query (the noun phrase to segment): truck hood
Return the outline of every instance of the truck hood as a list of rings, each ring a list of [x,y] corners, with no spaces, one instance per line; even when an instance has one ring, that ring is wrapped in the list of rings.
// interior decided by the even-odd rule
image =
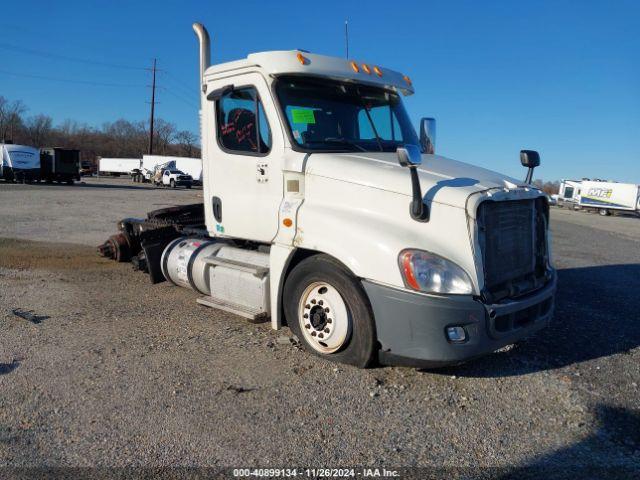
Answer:
[[[434,202],[464,208],[468,197],[474,193],[496,188],[503,189],[510,189],[527,186],[523,181],[503,175],[493,171],[437,155],[423,154],[422,164],[418,169],[423,195],[426,202]],[[398,165],[396,153],[312,153],[307,159],[305,171],[306,175],[316,175],[406,195],[412,196],[409,169]]]

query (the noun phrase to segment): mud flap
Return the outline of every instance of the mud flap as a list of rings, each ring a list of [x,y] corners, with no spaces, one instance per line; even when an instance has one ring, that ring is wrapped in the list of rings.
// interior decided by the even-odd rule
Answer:
[[[161,257],[164,250],[168,244],[180,235],[176,231],[175,235],[168,235],[158,238],[146,239],[141,242],[141,246],[144,252],[146,259],[146,264],[150,278],[152,284],[160,283],[166,280],[162,272],[161,263]]]

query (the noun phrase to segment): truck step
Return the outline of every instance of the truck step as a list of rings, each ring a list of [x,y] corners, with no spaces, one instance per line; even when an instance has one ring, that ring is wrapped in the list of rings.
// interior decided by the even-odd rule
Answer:
[[[210,307],[233,313],[248,319],[252,323],[265,323],[268,319],[268,313],[259,308],[255,308],[248,306],[235,303],[209,296],[205,296],[197,299],[197,303]]]
[[[215,256],[212,256],[205,258],[205,263],[210,265],[224,267],[239,271],[250,273],[259,278],[263,277],[268,273],[269,269],[266,267],[261,266],[232,259]]]

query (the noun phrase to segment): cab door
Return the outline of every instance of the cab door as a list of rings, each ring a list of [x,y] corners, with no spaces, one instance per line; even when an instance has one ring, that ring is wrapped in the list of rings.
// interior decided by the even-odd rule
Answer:
[[[208,176],[209,187],[206,192],[215,228],[214,234],[265,242],[271,242],[278,232],[278,213],[283,194],[282,158],[284,151],[284,143],[280,129],[277,112],[265,79],[259,73],[248,73],[212,83],[211,107],[213,111],[213,133],[209,146],[208,165],[210,169]]]

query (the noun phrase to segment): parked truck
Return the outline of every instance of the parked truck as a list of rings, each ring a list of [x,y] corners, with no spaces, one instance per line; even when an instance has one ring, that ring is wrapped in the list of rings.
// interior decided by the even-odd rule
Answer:
[[[8,143],[6,144],[0,144],[0,177],[9,182],[13,182],[17,181],[26,182],[37,181],[40,177],[40,153],[38,149],[33,147]]]
[[[203,173],[202,159],[197,158],[158,155],[143,155],[141,173],[143,173],[145,181],[151,181],[152,177],[154,171],[156,167],[161,165],[170,164],[173,169],[178,170],[191,177],[194,184],[202,184],[202,171]]]
[[[560,181],[559,191],[557,198],[557,205],[562,208],[564,207],[571,208],[579,208],[579,201],[581,192],[582,182],[581,180],[572,180],[564,179]]]
[[[57,147],[40,148],[40,162],[41,166],[40,179],[50,183],[55,181],[60,183],[64,182],[69,184],[73,184],[75,180],[80,181],[80,151],[75,149],[69,149]]]
[[[106,175],[118,176],[123,175],[130,175],[133,170],[141,168],[141,159],[135,158],[99,158],[99,175]]]
[[[640,185],[614,182],[589,180],[581,182],[581,192],[579,198],[579,205],[583,208],[597,210],[600,215],[607,216],[615,212],[634,212],[640,215]]]
[[[556,273],[550,262],[548,231],[549,211],[546,195],[530,184],[533,169],[540,161],[535,151],[522,151],[519,158],[528,171],[526,182],[435,154],[435,120],[423,118],[418,136],[401,101],[415,92],[410,77],[376,64],[297,51],[276,51],[250,54],[246,59],[209,66],[209,36],[202,24],[193,25],[200,42],[200,88],[203,159],[203,203],[148,212],[146,219],[122,219],[115,234],[99,248],[103,255],[122,261],[132,260],[138,268],[148,272],[152,283],[165,281],[197,291],[199,304],[232,312],[256,322],[269,319],[274,330],[287,325],[308,351],[328,359],[364,367],[377,359],[382,363],[433,367],[459,363],[521,340],[549,323],[554,307]]]

